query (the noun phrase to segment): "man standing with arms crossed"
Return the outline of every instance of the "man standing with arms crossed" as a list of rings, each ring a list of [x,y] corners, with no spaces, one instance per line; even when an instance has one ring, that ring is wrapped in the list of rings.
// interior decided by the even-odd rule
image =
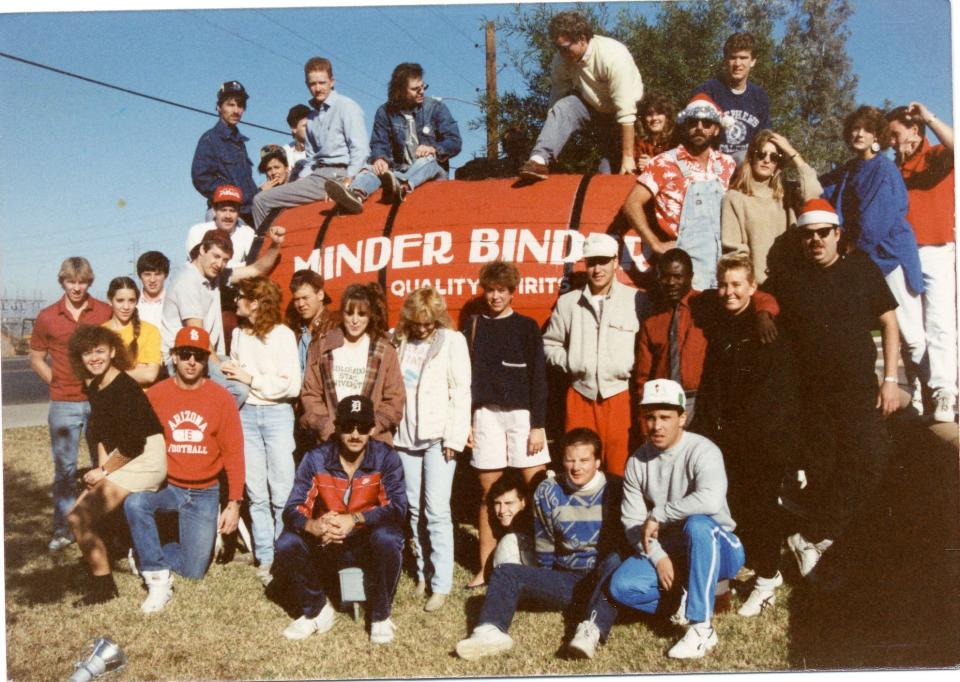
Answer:
[[[79,325],[99,325],[110,319],[112,311],[109,305],[90,296],[88,290],[94,279],[94,273],[88,261],[81,257],[69,257],[62,263],[58,275],[58,281],[65,293],[60,300],[39,312],[30,341],[30,366],[49,387],[50,401],[48,419],[54,468],[52,491],[54,509],[52,538],[47,546],[50,552],[60,552],[75,540],[71,537],[66,517],[75,500],[77,462],[80,434],[86,430],[90,407],[81,382],[72,371],[68,355],[68,340]],[[91,459],[95,461],[95,453],[91,448]]]

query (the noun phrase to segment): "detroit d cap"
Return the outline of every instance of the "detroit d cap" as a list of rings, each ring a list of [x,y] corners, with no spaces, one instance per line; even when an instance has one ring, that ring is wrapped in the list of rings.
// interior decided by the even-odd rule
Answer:
[[[345,398],[338,403],[336,411],[336,424],[348,423],[351,422],[361,424],[375,424],[375,420],[374,407],[372,401],[367,397],[359,395],[353,395]]]
[[[193,348],[209,352],[210,350],[210,338],[208,333],[205,329],[194,326],[184,326],[177,332],[174,343],[174,348]]]

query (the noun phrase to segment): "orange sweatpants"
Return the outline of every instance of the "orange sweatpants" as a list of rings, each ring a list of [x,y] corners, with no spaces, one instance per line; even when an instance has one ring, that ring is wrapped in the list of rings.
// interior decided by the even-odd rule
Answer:
[[[631,425],[630,392],[625,391],[605,399],[589,400],[570,387],[566,397],[566,431],[579,427],[587,427],[598,433],[603,447],[603,469],[622,478],[629,453],[628,444]]]

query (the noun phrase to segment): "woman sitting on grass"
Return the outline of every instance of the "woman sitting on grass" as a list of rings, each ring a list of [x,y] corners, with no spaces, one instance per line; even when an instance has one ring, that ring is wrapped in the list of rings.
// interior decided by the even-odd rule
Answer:
[[[153,384],[158,378],[161,360],[161,341],[159,329],[152,324],[140,320],[137,307],[140,295],[137,285],[130,277],[120,276],[111,280],[108,286],[107,297],[113,312],[110,320],[102,325],[119,335],[124,344],[132,366],[126,371],[139,385],[145,388]]]
[[[117,596],[106,545],[98,534],[97,523],[120,505],[131,492],[156,491],[166,479],[166,450],[161,426],[141,387],[126,372],[130,364],[123,342],[115,333],[103,327],[83,325],[68,340],[69,359],[75,373],[85,383],[91,410],[88,431],[91,443],[95,443],[98,466],[85,474],[83,480],[86,488],[68,514],[68,522],[89,567],[92,579],[88,592],[76,605],[103,603]]]

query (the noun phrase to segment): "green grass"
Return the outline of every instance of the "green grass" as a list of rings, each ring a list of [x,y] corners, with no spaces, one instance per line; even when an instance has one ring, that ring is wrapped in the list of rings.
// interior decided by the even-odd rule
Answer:
[[[347,613],[339,613],[333,631],[301,642],[288,642],[279,635],[291,619],[280,607],[266,598],[249,562],[238,560],[226,565],[214,565],[203,581],[176,580],[174,599],[163,612],[145,617],[138,609],[145,594],[139,580],[127,572],[123,561],[115,563],[120,598],[100,607],[72,608],[71,603],[81,595],[86,574],[73,545],[55,562],[46,551],[50,527],[49,481],[52,475],[45,427],[3,431],[4,468],[7,644],[8,677],[13,680],[65,679],[92,639],[103,634],[115,640],[129,656],[129,665],[115,680],[240,679],[378,678],[506,675],[783,670],[816,667],[902,666],[945,663],[899,644],[877,651],[869,647],[829,646],[835,635],[829,624],[846,629],[848,619],[825,620],[802,600],[805,588],[788,584],[780,591],[777,607],[758,618],[744,619],[731,612],[715,617],[720,645],[702,661],[674,662],[664,656],[682,630],[636,618],[616,624],[609,642],[592,661],[567,661],[557,655],[563,642],[564,622],[559,613],[519,612],[510,631],[517,645],[505,655],[468,663],[453,656],[454,643],[468,634],[480,609],[482,597],[456,589],[440,612],[427,615],[407,573],[401,579],[392,616],[399,629],[394,645],[371,646],[362,622],[356,624]],[[459,524],[455,585],[466,583],[472,573],[464,565],[476,550],[473,527]]]

